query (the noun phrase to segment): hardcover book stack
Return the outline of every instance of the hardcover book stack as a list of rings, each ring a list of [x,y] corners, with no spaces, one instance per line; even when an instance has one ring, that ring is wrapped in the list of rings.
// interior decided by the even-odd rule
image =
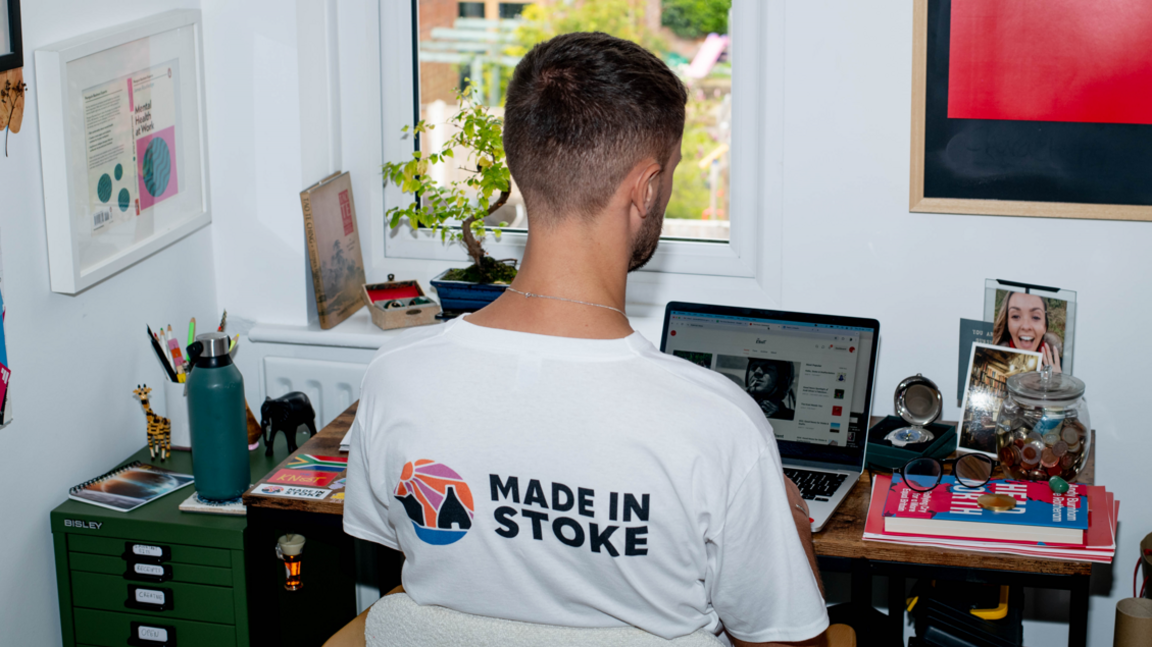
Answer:
[[[864,540],[1065,560],[1110,563],[1115,551],[1115,535],[1119,503],[1103,486],[1071,484],[1067,493],[1057,495],[1043,482],[994,480],[979,488],[966,488],[947,475],[935,489],[923,493],[909,488],[899,476],[876,474],[873,478],[873,487],[864,536]],[[1015,501],[1015,508],[1005,511],[986,510],[978,505],[978,498],[986,494],[1010,495]]]

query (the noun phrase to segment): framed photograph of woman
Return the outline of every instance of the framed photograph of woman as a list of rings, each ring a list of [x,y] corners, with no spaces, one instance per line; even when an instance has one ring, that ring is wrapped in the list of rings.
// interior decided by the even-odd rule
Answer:
[[[962,407],[959,447],[960,451],[979,452],[995,456],[996,448],[995,430],[997,416],[1007,396],[1007,379],[1017,374],[1038,370],[1041,362],[1041,352],[1015,349],[983,343],[973,343]]]
[[[992,344],[1000,346],[1041,353],[1043,365],[1052,365],[1054,371],[1072,373],[1075,319],[1076,292],[1053,287],[1034,285],[990,278],[986,281],[985,320],[993,324]]]

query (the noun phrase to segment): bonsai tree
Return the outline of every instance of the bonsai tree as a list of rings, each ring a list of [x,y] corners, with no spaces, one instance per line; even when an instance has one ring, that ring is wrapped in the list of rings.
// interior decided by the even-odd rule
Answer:
[[[413,152],[412,159],[399,163],[385,163],[382,168],[385,179],[415,198],[408,206],[390,208],[386,213],[391,228],[397,228],[405,217],[411,227],[427,226],[443,240],[462,241],[474,264],[470,267],[452,271],[444,278],[481,283],[508,283],[516,274],[515,268],[489,257],[482,246],[486,233],[484,219],[506,203],[510,195],[511,179],[502,144],[502,121],[470,99],[470,90],[456,93],[462,109],[448,121],[459,129],[437,153]],[[455,159],[455,149],[467,150],[466,158],[458,162],[470,174],[464,181],[452,181],[447,187],[435,183],[428,174],[429,166]],[[430,132],[435,126],[420,120],[410,131],[420,134]],[[449,226],[454,220],[460,223],[459,231]],[[501,229],[495,228],[495,235],[499,237]],[[406,125],[401,131],[410,132]]]

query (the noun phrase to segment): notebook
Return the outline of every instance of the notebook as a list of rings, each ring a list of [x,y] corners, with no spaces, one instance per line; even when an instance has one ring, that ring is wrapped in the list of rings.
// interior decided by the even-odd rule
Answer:
[[[118,511],[127,512],[192,483],[194,476],[175,472],[135,461],[73,487],[69,491],[69,498]]]

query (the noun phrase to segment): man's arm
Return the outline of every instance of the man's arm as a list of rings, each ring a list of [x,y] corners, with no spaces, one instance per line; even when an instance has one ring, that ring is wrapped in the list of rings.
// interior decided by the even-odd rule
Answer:
[[[788,499],[792,514],[801,542],[823,598],[824,588],[816,561],[812,537],[811,525],[808,508],[797,486],[789,478],[785,477]],[[804,647],[822,647],[827,645],[826,634],[822,633],[814,638],[800,642],[790,642],[784,643],[778,642],[754,643],[742,641],[729,635],[735,647],[785,647],[789,646]]]

